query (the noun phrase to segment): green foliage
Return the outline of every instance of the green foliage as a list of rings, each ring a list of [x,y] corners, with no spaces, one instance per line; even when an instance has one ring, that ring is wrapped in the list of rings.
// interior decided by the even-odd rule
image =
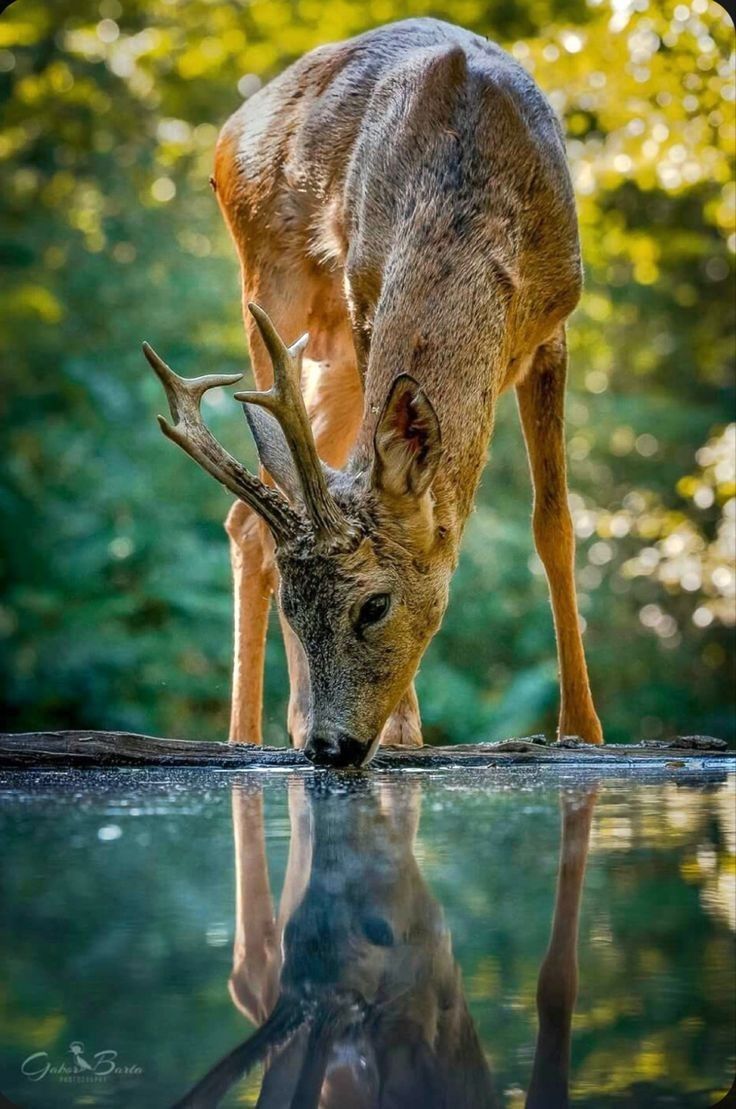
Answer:
[[[3,440],[0,659],[4,724],[13,728],[92,726],[216,738],[226,733],[231,640],[224,492],[161,439],[153,417],[163,400],[138,351],[145,336],[183,373],[238,370],[246,364],[235,257],[207,184],[217,127],[242,99],[304,50],[390,19],[429,12],[413,0],[330,3],[266,0],[254,5],[187,0],[77,1],[60,9],[37,0],[17,0],[0,19],[0,153],[3,181],[0,245],[4,274],[0,329]],[[431,10],[504,42],[533,73],[564,119],[579,202],[588,285],[571,327],[570,459],[582,608],[594,687],[609,740],[698,731],[734,736],[729,667],[733,613],[734,451],[725,427],[731,408],[733,214],[731,25],[718,3],[631,5],[558,0],[517,3],[456,0]],[[553,636],[544,582],[531,543],[526,464],[510,397],[501,404],[491,461],[468,534],[445,625],[426,656],[419,681],[428,739],[456,741],[554,728],[556,706]],[[282,741],[286,680],[281,645],[273,638],[267,666],[267,738]],[[216,433],[252,462],[253,456],[237,408],[222,395],[206,411]]]

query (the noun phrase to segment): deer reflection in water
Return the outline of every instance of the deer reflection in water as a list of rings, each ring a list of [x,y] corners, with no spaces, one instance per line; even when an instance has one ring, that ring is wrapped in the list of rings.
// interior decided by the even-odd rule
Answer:
[[[400,791],[380,783],[349,785],[300,779],[289,783],[291,839],[279,915],[275,916],[268,875],[261,794],[233,788],[233,815],[237,877],[237,921],[230,993],[236,1004],[259,1030],[222,1060],[178,1103],[176,1109],[203,1109],[218,1105],[229,1089],[260,1061],[265,1065],[258,1109],[491,1109],[501,1104],[463,993],[461,974],[441,908],[423,878],[414,854],[422,791],[418,782],[406,783]],[[595,791],[562,794],[562,833],[554,915],[549,946],[539,974],[537,1001],[539,1028],[526,1109],[559,1109],[567,1104],[571,1020],[577,991],[577,938],[580,901]]]

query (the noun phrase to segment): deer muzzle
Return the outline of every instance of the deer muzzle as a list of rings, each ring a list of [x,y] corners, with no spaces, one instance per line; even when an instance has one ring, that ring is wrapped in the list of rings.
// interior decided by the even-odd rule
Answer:
[[[318,728],[310,731],[304,750],[305,755],[315,766],[337,768],[356,768],[366,764],[372,752],[373,744],[360,742],[348,733],[336,729]]]

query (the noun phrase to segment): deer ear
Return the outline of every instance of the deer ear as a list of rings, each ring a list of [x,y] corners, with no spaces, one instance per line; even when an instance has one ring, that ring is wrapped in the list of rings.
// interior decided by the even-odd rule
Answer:
[[[375,431],[372,482],[374,488],[393,495],[410,495],[421,497],[429,488],[437,472],[441,455],[441,436],[438,418],[432,405],[417,381],[407,374],[401,374],[393,383]]]
[[[266,469],[281,490],[293,501],[299,501],[301,497],[301,488],[297,471],[285,437],[280,425],[274,416],[261,407],[243,402],[242,406],[255,443],[261,465]]]

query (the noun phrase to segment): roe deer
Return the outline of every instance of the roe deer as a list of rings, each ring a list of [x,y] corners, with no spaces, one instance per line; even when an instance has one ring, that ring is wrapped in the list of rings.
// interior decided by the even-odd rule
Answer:
[[[218,444],[200,420],[199,401],[209,387],[237,382],[237,375],[181,380],[146,346],[147,357],[167,389],[174,425],[162,429],[239,498],[227,518],[235,585],[235,659],[230,741],[260,742],[264,643],[270,597],[277,585],[290,674],[289,730],[293,741],[317,764],[362,765],[380,742],[420,744],[420,721],[413,680],[423,653],[441,623],[463,531],[487,454],[497,397],[515,386],[534,486],[533,536],[549,582],[557,641],[561,689],[559,733],[602,743],[585,664],[574,585],[574,536],[567,501],[563,414],[566,356],[564,323],[580,297],[581,271],[575,206],[559,125],[549,105],[526,72],[496,45],[457,27],[431,19],[412,19],[314,50],[253,96],[226,123],[218,141],[213,186],[238,250],[256,392],[238,393],[258,448],[264,479],[249,474]]]
[[[221,1059],[178,1103],[177,1109],[212,1109],[257,1062],[266,1062],[258,1104],[263,1109],[414,1109],[489,1109],[500,1104],[482,1046],[469,1011],[445,916],[422,876],[413,851],[420,817],[421,787],[416,780],[408,790],[385,782],[345,794],[296,778],[289,783],[290,849],[278,915],[274,912],[266,852],[262,796],[237,785],[233,788],[237,920],[230,990],[234,1002],[257,1028],[256,1033]],[[595,790],[561,793],[562,831],[554,913],[549,945],[538,978],[539,1027],[526,1105],[530,1109],[562,1109],[567,1103],[571,1024],[577,989],[577,941],[579,912]]]

